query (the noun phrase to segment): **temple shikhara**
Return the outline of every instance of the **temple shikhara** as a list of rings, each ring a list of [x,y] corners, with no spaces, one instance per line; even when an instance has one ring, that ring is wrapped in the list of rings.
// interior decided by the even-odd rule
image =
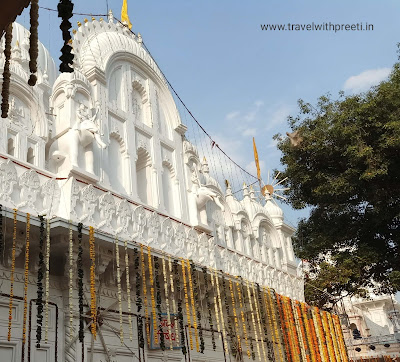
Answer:
[[[229,177],[221,183],[209,164],[210,159],[187,133],[188,129],[163,74],[143,43],[142,37],[114,18],[111,11],[107,18],[82,19],[72,36],[73,72],[59,73],[48,50],[39,41],[36,86],[29,86],[29,31],[17,23],[13,23],[11,49],[8,117],[0,121],[0,202],[1,206],[0,245],[0,361],[89,361],[241,361],[348,362],[339,317],[304,304],[304,280],[293,251],[291,237],[295,230],[285,222],[282,210],[272,196],[273,188],[270,184],[262,196],[244,179],[238,191]],[[2,39],[0,69],[5,64]]]

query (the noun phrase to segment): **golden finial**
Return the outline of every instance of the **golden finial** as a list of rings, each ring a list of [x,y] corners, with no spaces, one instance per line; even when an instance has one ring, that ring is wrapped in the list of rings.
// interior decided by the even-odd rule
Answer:
[[[205,156],[203,158],[203,162],[207,162],[207,160]]]
[[[68,42],[68,44],[72,44],[72,39],[69,39]]]
[[[86,18],[84,18],[84,22],[87,23],[88,21],[88,19]]]
[[[226,178],[225,183],[225,184],[227,188],[230,187],[230,183]]]
[[[102,17],[98,20],[101,22],[104,20]]]
[[[77,22],[78,27],[82,27],[80,26],[82,25],[80,21],[77,21]]]
[[[73,29],[72,32],[74,35],[77,33],[76,29]]]
[[[92,16],[91,20],[92,18],[92,21],[94,21],[96,20],[95,17]]]

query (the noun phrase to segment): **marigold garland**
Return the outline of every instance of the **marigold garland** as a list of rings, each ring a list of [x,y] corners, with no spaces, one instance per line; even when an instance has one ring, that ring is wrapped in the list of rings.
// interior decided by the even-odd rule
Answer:
[[[59,59],[61,60],[60,67],[59,66],[60,72],[73,72],[73,68],[70,66],[73,62],[74,55],[72,53],[72,48],[69,44],[71,37],[69,29],[71,28],[71,24],[69,20],[73,15],[72,11],[73,11],[74,4],[69,0],[60,0],[60,1],[57,7],[58,9],[58,17],[62,18],[62,21],[60,25],[64,42],[63,48],[62,46],[61,50],[62,54]]]
[[[348,362],[346,344],[345,346],[343,335],[342,326],[341,328],[339,317],[336,315],[332,315],[334,326],[338,340],[339,345],[340,349],[341,360],[344,362]]]
[[[318,361],[317,353],[318,349],[318,348],[315,344],[315,338],[314,334],[315,334],[312,328],[312,324],[310,324],[309,316],[307,306],[305,303],[302,303],[298,302],[299,305],[301,309],[302,315],[303,320],[306,332],[306,335],[311,358],[312,361]]]
[[[332,362],[336,361],[335,360],[335,353],[334,351],[332,338],[330,333],[329,332],[329,328],[327,316],[327,312],[323,311],[320,311],[321,315],[323,328],[327,343],[329,358]]]
[[[26,243],[25,254],[24,277],[24,300],[23,323],[23,334],[22,343],[23,349],[26,342],[26,326],[28,306],[28,286],[29,268],[29,264],[30,242],[30,215],[28,212],[26,215]]]
[[[147,290],[145,262],[144,252],[143,245],[141,245],[141,262],[142,278],[142,282],[144,301],[145,322],[146,330],[146,334],[148,346],[150,345],[150,333],[148,319],[148,299]]]
[[[175,299],[174,280],[173,275],[173,271],[171,258],[172,257],[168,256],[168,259],[169,273],[171,290],[172,302],[174,318],[175,338],[175,342],[178,347],[179,343],[179,339],[178,322],[177,313],[178,313]]]
[[[221,294],[219,284],[218,275],[216,270],[214,270],[215,284],[217,288],[218,303],[221,319],[220,319],[222,331],[222,333],[224,340],[224,346],[225,354],[228,355],[228,345],[227,341],[225,323],[223,309],[222,305]],[[224,282],[225,284],[225,280],[222,276],[223,288],[225,293],[225,287]],[[225,303],[226,301],[226,295],[225,297]],[[227,311],[228,315],[229,315],[228,309]],[[229,317],[228,320],[229,322]]]
[[[132,323],[131,296],[130,277],[129,262],[129,258],[127,241],[125,238],[124,242],[125,260],[126,284],[127,292],[128,317],[129,331],[129,336],[131,342],[133,339],[133,330]]]
[[[178,260],[174,259],[173,264],[173,270],[175,277],[176,286],[177,294],[177,303],[178,317],[180,333],[180,338],[181,350],[184,355],[186,355],[187,351],[186,345],[185,342],[185,336],[184,321],[182,304],[181,291],[181,281],[179,276],[178,265]]]
[[[124,337],[123,326],[123,316],[122,301],[121,280],[120,262],[119,249],[119,242],[117,237],[115,240],[116,260],[117,282],[118,297],[119,313],[119,335],[120,341],[122,346],[123,344]]]
[[[264,306],[264,301],[262,296],[261,289],[258,283],[256,283],[257,293],[257,301],[258,301],[261,320],[263,323],[264,334],[268,350],[268,359],[272,361],[275,361],[275,350],[274,346],[275,346],[273,333],[272,332],[273,329],[272,322],[271,318],[269,318],[268,305]],[[272,342],[269,340],[268,333],[268,323],[271,331]],[[264,312],[264,308],[267,313],[267,316],[265,316]],[[264,340],[264,338],[261,339]]]
[[[224,293],[224,306],[226,311],[228,323],[228,334],[230,338],[231,350],[232,353],[235,358],[238,352],[239,351],[237,342],[235,325],[232,325],[231,319],[230,316],[231,314],[230,309],[230,305],[228,299],[228,295],[230,295],[230,292],[228,290],[226,280],[223,274],[222,275],[222,286]],[[221,306],[220,310],[223,311],[222,306]],[[217,279],[217,275],[216,273],[216,277]]]
[[[278,307],[277,309],[279,313],[281,327],[282,329],[283,338],[286,352],[286,355],[288,362],[292,362],[292,357],[290,351],[289,334],[288,336],[289,331],[288,330],[287,323],[284,316],[283,307],[282,297],[279,295],[277,295],[277,303]]]
[[[161,293],[161,288],[159,268],[159,258],[156,256],[154,256],[154,265],[155,277],[156,295],[157,311],[159,324],[158,326],[158,330],[160,342],[160,347],[163,352],[165,349],[165,340],[163,331],[162,326],[162,317],[161,300],[162,302]]]
[[[265,288],[264,291],[264,295],[268,298],[265,300],[269,300],[271,314],[270,312],[271,317],[272,315],[272,320],[274,327],[272,333],[275,333],[275,340],[277,345],[279,356],[281,361],[285,361],[284,350],[282,350],[282,340],[279,333],[278,326],[277,317],[275,313],[277,309],[276,302],[275,298],[276,294],[273,290],[273,293],[269,288]]]
[[[209,288],[207,267],[203,267],[202,269],[205,292],[205,296],[208,313],[208,318],[209,324],[211,331],[211,336],[213,351],[217,350],[216,349],[215,335],[212,314],[212,310],[211,306]],[[217,319],[218,317],[218,311],[217,306],[215,306],[216,308],[215,312]],[[211,279],[212,277],[212,272],[211,274]]]
[[[193,350],[193,339],[191,327],[191,313],[189,304],[189,300],[187,284],[186,279],[186,269],[185,267],[186,263],[184,258],[182,258],[181,262],[184,291],[185,300],[186,308],[186,314],[188,326],[189,334],[189,345],[191,350]]]
[[[134,272],[136,277],[135,281],[136,293],[136,299],[137,313],[141,312],[142,307],[141,288],[141,276],[139,268],[140,264],[139,250],[136,248],[133,249],[134,257]],[[137,317],[138,335],[138,340],[139,348],[144,348],[144,343],[143,324],[143,320],[142,316],[138,315]]]
[[[189,290],[192,310],[193,326],[194,330],[196,347],[196,351],[199,352],[199,337],[198,332],[197,317],[195,307],[195,303],[193,285],[192,275],[191,270],[190,262],[187,258],[186,260],[187,274],[189,285]]]
[[[147,245],[148,259],[149,278],[150,280],[151,300],[152,312],[153,324],[154,340],[155,344],[158,344],[157,323],[155,294],[154,285],[153,269],[152,262],[151,247]]]
[[[91,305],[91,317],[92,321],[91,326],[91,331],[93,335],[94,339],[96,339],[97,333],[96,329],[97,323],[97,315],[96,296],[96,292],[95,269],[95,245],[94,228],[90,225],[89,232],[89,254],[91,262],[90,271],[90,283]]]
[[[44,257],[43,250],[44,246],[45,230],[45,223],[44,218],[41,214],[39,217],[40,222],[39,237],[39,260],[38,264],[37,285],[37,297],[36,301],[37,309],[37,320],[36,325],[37,323],[36,338],[36,347],[40,349],[40,344],[42,337],[43,312],[43,287],[44,265]]]
[[[48,341],[48,334],[49,324],[48,326],[49,318],[49,297],[50,287],[49,283],[50,265],[50,220],[51,219],[47,218],[46,229],[46,240],[45,263],[45,338],[46,344]]]
[[[238,279],[238,277],[236,277],[236,286],[239,303],[240,312],[241,316],[242,325],[242,329],[244,333],[245,343],[247,355],[250,358],[252,358],[252,355],[249,348],[249,343],[247,334],[247,330],[246,326],[245,317],[243,309],[242,295],[241,290]]]
[[[77,261],[78,271],[78,293],[79,315],[79,330],[78,337],[79,335],[79,340],[82,344],[84,341],[84,318],[83,301],[84,297],[83,292],[83,279],[84,275],[83,266],[83,255],[82,236],[82,232],[83,224],[79,222],[78,227],[78,257]]]
[[[169,291],[167,273],[166,265],[166,261],[164,257],[162,259],[163,276],[164,280],[164,295],[166,304],[167,318],[168,329],[169,341],[169,346],[170,350],[173,350],[172,329],[171,322],[170,306],[169,302],[168,289]]]
[[[319,340],[321,344],[320,348],[323,352],[323,354],[324,362],[329,362],[329,356],[328,349],[325,337],[325,335],[322,323],[320,312],[318,307],[315,307],[313,310],[317,327],[317,328],[319,335]]]
[[[192,289],[193,293],[192,296],[194,299],[194,301],[192,297],[193,312],[193,315],[195,315],[197,320],[196,323],[197,323],[195,328],[197,329],[200,342],[200,344],[198,352],[203,353],[204,353],[205,345],[202,328],[201,325],[201,321],[200,302],[198,296],[198,285],[196,276],[195,272],[196,272],[194,263],[192,261],[189,266],[189,264],[188,264],[190,275],[189,281],[192,280]],[[197,311],[195,309],[195,305],[197,305],[198,306]],[[197,346],[198,345],[198,341],[196,341]]]
[[[302,356],[297,329],[290,298],[286,297],[283,297],[284,303],[286,307],[287,315],[289,319],[289,324],[291,331],[292,341],[294,350],[292,354],[293,358],[294,356],[295,361],[300,361],[302,360],[301,356]]]
[[[245,316],[245,320],[247,324],[246,326],[247,330],[248,337],[251,355],[251,359],[254,360],[255,360],[255,354],[253,340],[252,335],[251,337],[252,331],[250,321],[250,319],[247,314],[247,316]],[[246,302],[246,296],[244,287],[243,278],[241,277],[239,277],[240,281],[240,288],[241,294],[243,301],[243,306],[242,310],[244,310],[244,306],[246,305],[245,300]]]
[[[253,301],[255,308],[257,321],[258,331],[259,335],[261,339],[261,344],[263,355],[264,361],[267,361],[267,358],[264,343],[263,332],[259,310],[257,301],[256,292],[255,288],[253,283],[248,282],[249,288],[251,283],[251,288],[253,297]],[[261,356],[259,353],[259,358],[261,361]],[[258,342],[258,338],[256,336],[257,340]],[[272,360],[272,358],[269,359]]]
[[[12,255],[11,267],[10,284],[10,289],[9,310],[8,332],[8,336],[7,340],[10,341],[11,339],[12,317],[13,306],[14,288],[14,277],[15,267],[16,249],[17,227],[17,209],[14,209],[13,218],[13,234]]]
[[[232,307],[235,325],[236,335],[237,340],[238,352],[240,352],[242,351],[241,342],[241,338],[239,332],[239,326],[237,314],[236,309],[235,297],[234,293],[233,284],[231,279],[229,279],[229,287],[231,298]]]
[[[308,354],[308,349],[305,332],[304,325],[301,318],[301,312],[300,308],[296,302],[297,301],[290,300],[293,311],[297,333],[298,337],[303,361],[311,362],[310,357]]]
[[[254,333],[256,344],[257,349],[257,353],[259,361],[263,361],[261,359],[261,352],[259,344],[258,333],[255,319],[253,306],[252,297],[250,289],[249,281],[245,281],[248,299],[248,300],[250,311],[252,322]],[[253,359],[254,360],[255,358],[255,354]]]
[[[8,24],[5,30],[5,50],[4,48],[5,61],[3,71],[2,95],[1,112],[2,112],[1,117],[6,118],[8,117],[9,103],[10,77],[11,78],[10,66],[11,54],[11,49],[12,35],[13,23]]]
[[[322,362],[321,355],[322,352],[320,350],[318,341],[315,329],[311,308],[309,307],[304,303],[302,303],[302,307],[303,305],[305,309],[306,310],[308,322],[312,337],[312,342],[313,346],[312,348],[314,355],[315,353],[315,359],[313,359],[317,362]]]
[[[333,324],[332,315],[329,313],[327,313],[327,316],[329,328],[331,336],[333,343],[335,354],[336,359],[340,361],[340,356],[339,347],[336,335],[335,329]]]

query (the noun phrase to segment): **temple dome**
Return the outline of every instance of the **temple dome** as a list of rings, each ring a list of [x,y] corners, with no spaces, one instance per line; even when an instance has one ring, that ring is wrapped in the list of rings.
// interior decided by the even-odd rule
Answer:
[[[15,22],[13,25],[12,50],[13,49],[19,48],[21,60],[24,66],[24,70],[29,72],[28,63],[30,59],[29,52],[29,40],[30,34],[29,30],[20,24]],[[47,74],[47,80],[52,87],[54,82],[58,75],[56,65],[47,48],[39,41],[38,44],[38,78],[40,82],[44,74]],[[4,43],[1,45],[4,46]]]
[[[264,209],[267,210],[268,213],[271,218],[275,219],[279,219],[283,220],[284,219],[284,215],[283,211],[274,201],[270,195],[266,195],[266,204],[264,205]]]

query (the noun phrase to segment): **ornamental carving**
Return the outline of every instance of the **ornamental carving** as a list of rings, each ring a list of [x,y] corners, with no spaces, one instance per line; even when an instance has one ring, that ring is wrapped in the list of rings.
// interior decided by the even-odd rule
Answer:
[[[58,208],[61,193],[57,180],[53,179],[48,179],[50,180],[46,181],[42,187],[41,195],[43,196],[43,209],[42,214],[46,214],[52,216],[51,213]]]
[[[20,177],[19,184],[21,188],[20,198],[21,202],[18,206],[19,209],[23,207],[28,206],[36,210],[36,206],[35,204],[38,195],[40,191],[40,181],[37,172],[31,169],[27,171]]]
[[[119,234],[120,233],[126,234],[130,233],[128,231],[129,224],[132,219],[132,215],[130,205],[126,199],[122,199],[124,200],[121,200],[117,207],[118,225],[119,226],[115,233]]]
[[[7,201],[11,201],[10,195],[12,194],[14,186],[17,182],[17,172],[12,160],[8,160],[0,165],[0,199]]]
[[[80,218],[80,221],[86,220],[89,223],[93,225],[95,222],[93,217],[97,203],[98,198],[97,193],[93,185],[91,184],[87,186],[86,186],[82,189],[80,193],[81,195],[81,199],[83,206],[83,214]]]
[[[136,238],[138,242],[143,243],[144,241],[144,234],[146,223],[146,214],[144,209],[143,206],[140,206],[136,207],[133,214],[134,230],[134,238]]]
[[[100,217],[102,221],[99,223],[98,228],[100,228],[104,226],[111,229],[112,227],[112,219],[116,212],[116,206],[113,195],[112,196],[111,192],[108,192],[100,196],[99,200],[100,210]]]

